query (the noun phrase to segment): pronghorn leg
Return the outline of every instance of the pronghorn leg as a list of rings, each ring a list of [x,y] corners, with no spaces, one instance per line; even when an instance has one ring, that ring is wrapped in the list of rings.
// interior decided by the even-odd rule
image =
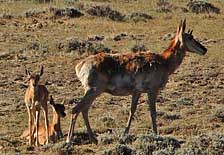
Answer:
[[[29,121],[28,119],[29,129],[29,145],[32,145],[33,141],[33,128],[32,130],[33,126],[32,128],[33,121],[33,117],[32,114],[31,109],[27,106]]]
[[[123,134],[120,140],[118,141],[123,144],[124,143],[126,142],[127,135],[128,135],[131,124],[131,122],[132,120],[137,107],[137,103],[140,96],[140,94],[136,94],[132,95],[132,97],[131,108],[128,120],[127,125]]]
[[[46,130],[45,136],[46,134],[46,143],[44,144],[48,144],[49,142],[49,132],[48,128],[49,126],[48,113],[48,109],[47,104],[44,105],[47,105],[43,107],[44,116],[45,120],[45,130],[46,128],[45,132]]]
[[[98,143],[98,142],[93,133],[90,125],[88,117],[88,113],[89,107],[85,109],[82,113],[83,117],[87,130],[87,131],[89,135],[90,141],[96,144]]]
[[[70,127],[67,138],[66,142],[70,143],[73,136],[73,132],[75,123],[79,113],[84,111],[85,109],[89,109],[88,108],[96,97],[102,92],[100,91],[99,91],[93,88],[91,88],[87,90],[86,89],[84,97],[82,98],[81,102],[78,103],[72,110],[71,122]],[[88,124],[90,128],[90,126],[89,123],[85,122],[87,124]],[[85,121],[85,119],[83,120]]]
[[[137,107],[137,103],[140,96],[140,94],[134,94],[136,95],[132,95],[131,109],[128,120],[127,125],[127,127],[126,127],[124,132],[123,135],[124,136],[128,134],[129,133],[130,125],[131,127],[131,122],[132,120]]]
[[[36,140],[35,143],[36,141],[35,145],[38,146],[39,146],[39,119],[40,109],[38,109],[40,108],[36,109],[35,119],[36,117],[35,121],[36,135]]]
[[[71,120],[68,134],[66,141],[68,143],[70,143],[73,137],[73,133],[76,120],[78,116],[78,114],[71,114]]]
[[[157,131],[156,116],[157,118],[156,109],[156,100],[158,92],[159,91],[151,91],[149,92],[148,93],[148,103],[151,116],[152,126],[153,131],[156,135],[158,133]]]

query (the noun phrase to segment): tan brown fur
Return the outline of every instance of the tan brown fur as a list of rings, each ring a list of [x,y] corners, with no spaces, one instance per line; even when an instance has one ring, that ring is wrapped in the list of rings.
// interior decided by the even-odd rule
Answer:
[[[82,99],[72,110],[71,122],[67,138],[67,142],[71,142],[71,141],[76,120],[80,112],[82,113],[87,130],[91,141],[93,142],[97,142],[94,136],[88,120],[88,109],[97,96],[105,92],[114,95],[121,96],[130,95],[132,96],[131,109],[124,135],[128,134],[130,128],[131,122],[137,107],[137,103],[141,93],[147,93],[149,109],[151,116],[153,132],[157,134],[156,115],[156,99],[159,92],[166,84],[170,75],[177,69],[185,57],[186,51],[193,52],[200,54],[205,54],[208,50],[193,38],[192,31],[189,33],[185,33],[186,21],[185,19],[177,28],[177,32],[169,47],[161,54],[156,54],[148,52],[129,53],[109,54],[102,53],[88,57],[76,65],[76,73],[84,88],[85,92]]]
[[[62,134],[60,119],[66,116],[65,112],[65,108],[63,104],[55,104],[53,99],[54,98],[50,97],[50,103],[52,107],[53,112],[53,116],[52,121],[49,125],[48,127],[49,139],[51,141],[54,143],[58,140],[63,137],[63,132]],[[42,123],[40,123],[38,133],[39,139],[39,143],[42,145],[46,144],[47,140],[46,135],[46,129],[44,124]],[[23,133],[20,137],[20,138],[24,138],[29,139],[29,128],[26,128]],[[35,128],[33,124],[32,129],[35,134],[36,129]],[[36,134],[35,137],[36,139]]]
[[[40,73],[35,75],[30,73],[28,70],[26,70],[27,80],[29,84],[27,90],[26,88],[25,96],[24,100],[28,111],[29,119],[28,125],[29,123],[29,145],[32,145],[34,142],[34,133],[32,127],[33,125],[37,129],[35,133],[38,135],[39,124],[39,120],[40,110],[42,108],[44,112],[45,120],[45,126],[47,132],[48,131],[48,106],[47,107],[48,96],[49,94],[47,88],[43,85],[39,85],[39,81],[41,76],[43,73],[43,68],[42,66]],[[39,144],[39,140],[37,137],[35,144],[37,147]],[[47,133],[46,131],[47,143],[48,143],[48,132]],[[32,123],[36,122],[35,123],[35,124]]]

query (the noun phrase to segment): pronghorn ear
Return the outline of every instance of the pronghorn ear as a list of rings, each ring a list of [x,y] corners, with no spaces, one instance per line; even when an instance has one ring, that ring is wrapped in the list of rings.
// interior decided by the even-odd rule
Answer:
[[[179,39],[180,32],[182,28],[182,19],[179,25],[178,25],[175,37],[175,43],[177,43]]]
[[[182,46],[183,41],[182,37],[184,33],[186,26],[186,19],[184,19],[183,23],[181,19],[181,23],[179,27],[179,31],[177,36],[176,37],[176,42],[179,41]]]
[[[51,94],[50,97],[49,103],[52,105],[54,105],[54,100]]]
[[[43,68],[44,70],[43,66],[41,66],[41,70],[39,75],[42,76],[43,74]]]
[[[65,99],[64,99],[61,104],[64,105],[65,105]]]
[[[181,35],[185,32],[186,24],[186,19],[184,19],[183,23],[181,19],[181,23],[182,23],[180,26],[179,35]]]
[[[28,69],[25,69],[25,74],[28,76],[32,75],[31,74]]]
[[[184,19],[182,26],[182,33],[184,33],[186,28],[186,19]]]

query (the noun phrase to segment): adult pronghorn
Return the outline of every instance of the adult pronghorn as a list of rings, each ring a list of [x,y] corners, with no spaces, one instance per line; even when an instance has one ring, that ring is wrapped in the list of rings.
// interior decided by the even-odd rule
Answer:
[[[28,111],[29,119],[29,145],[32,145],[34,142],[34,132],[32,131],[33,121],[35,121],[35,125],[34,125],[36,137],[36,146],[40,145],[39,144],[39,120],[40,109],[42,108],[44,112],[45,119],[46,137],[47,137],[46,144],[49,142],[48,125],[49,127],[48,118],[48,108],[47,104],[48,98],[49,93],[47,89],[44,85],[39,85],[39,82],[40,78],[43,74],[43,65],[41,68],[40,74],[32,74],[26,69],[27,80],[29,83],[29,85],[25,93],[25,103]]]
[[[85,90],[85,93],[82,99],[72,110],[71,122],[67,138],[67,142],[70,142],[72,138],[76,119],[80,112],[82,113],[88,133],[92,142],[97,142],[91,129],[88,118],[88,111],[90,106],[97,96],[104,92],[119,96],[132,95],[131,109],[124,135],[128,134],[131,123],[131,121],[136,110],[137,103],[141,93],[147,93],[148,97],[148,103],[151,114],[153,132],[157,135],[156,114],[156,107],[155,103],[159,90],[163,88],[166,84],[169,76],[177,69],[183,60],[187,51],[196,53],[203,55],[207,52],[206,48],[193,38],[192,31],[185,33],[186,19],[178,26],[176,34],[169,47],[161,54],[156,54],[148,52],[112,54],[106,54],[102,53],[90,56],[78,63],[76,67],[76,73]]]

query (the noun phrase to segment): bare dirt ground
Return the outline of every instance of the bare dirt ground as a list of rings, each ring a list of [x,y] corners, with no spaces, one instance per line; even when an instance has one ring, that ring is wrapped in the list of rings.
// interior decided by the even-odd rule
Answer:
[[[224,75],[224,12],[224,4],[223,0],[209,1],[221,11],[211,13],[211,8],[203,12],[191,10],[187,0],[167,2],[155,0],[149,3],[147,0],[137,1],[132,0],[128,1],[123,0],[119,2],[115,1],[68,1],[59,2],[41,3],[33,1],[5,1],[0,4],[0,112],[0,154],[107,154],[186,154],[215,154],[220,155],[224,153]],[[65,141],[68,130],[72,105],[67,102],[65,103],[67,116],[62,122],[62,129],[65,137],[55,144],[38,147],[31,147],[27,145],[28,141],[19,137],[28,124],[28,116],[23,98],[25,90],[23,83],[25,79],[25,67],[34,71],[39,71],[41,65],[44,65],[44,73],[40,83],[45,84],[57,102],[67,101],[80,98],[83,93],[81,83],[77,80],[74,69],[77,62],[88,55],[101,51],[108,52],[112,50],[116,52],[130,51],[138,47],[142,50],[149,49],[153,52],[158,53],[167,47],[178,24],[182,18],[187,18],[187,27],[194,30],[194,34],[208,49],[208,53],[204,56],[188,53],[180,68],[171,77],[165,89],[161,91],[157,101],[158,123],[160,136],[152,136],[150,128],[150,119],[145,95],[141,97],[136,114],[131,127],[129,139],[127,144],[119,144],[120,135],[124,130],[129,113],[130,105],[130,97],[113,97],[107,94],[100,96],[92,106],[89,115],[91,125],[98,139],[98,145],[90,143],[81,115],[78,119],[75,129],[75,139],[73,145],[66,145]],[[93,6],[104,6],[102,8]],[[52,116],[52,110],[49,115]]]

